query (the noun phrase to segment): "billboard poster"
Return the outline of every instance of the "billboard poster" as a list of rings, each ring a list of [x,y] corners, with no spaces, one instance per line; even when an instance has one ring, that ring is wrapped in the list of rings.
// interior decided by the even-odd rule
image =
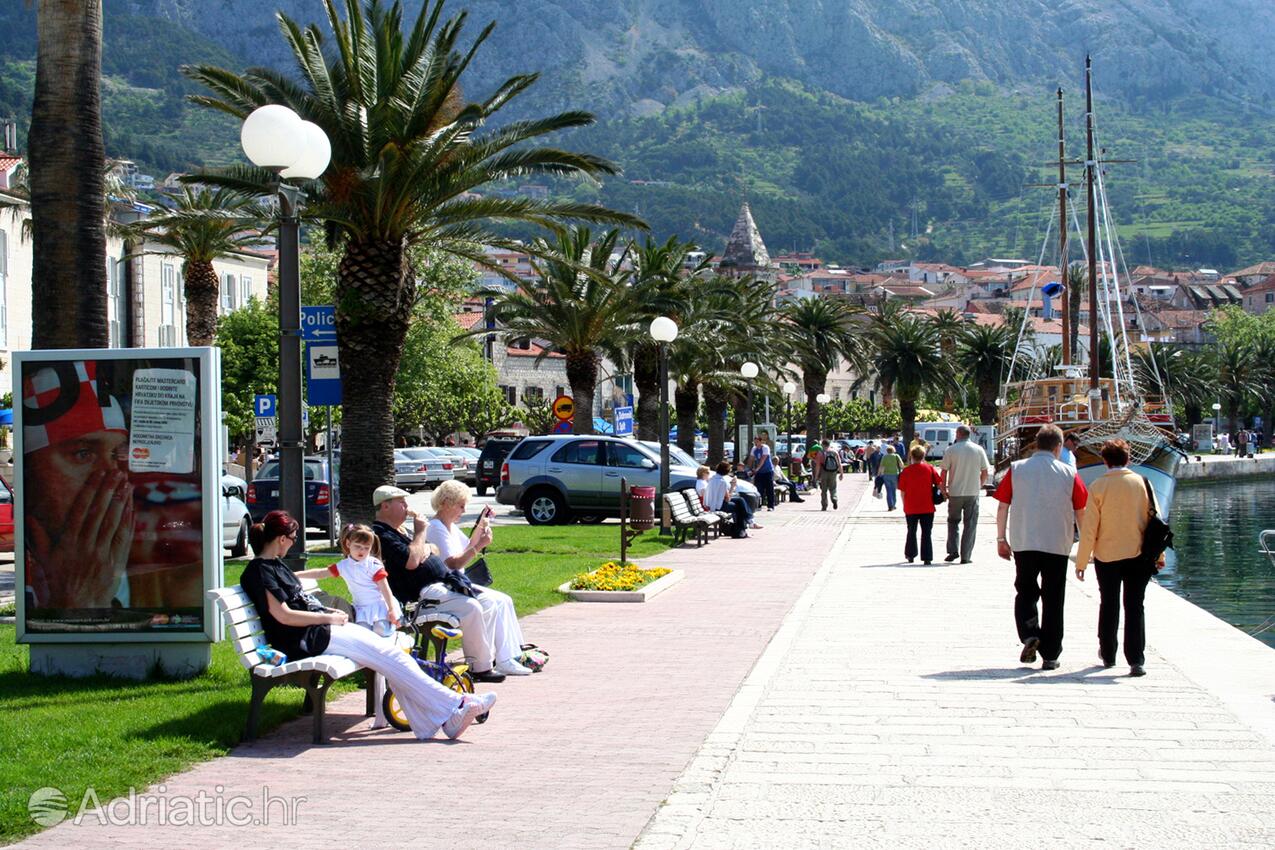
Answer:
[[[203,596],[221,575],[219,433],[221,428],[219,363],[216,350],[170,348],[19,352],[14,355],[15,405],[16,561],[19,582],[18,639],[26,642],[83,641],[94,634],[110,640],[192,641],[216,634],[211,608]]]

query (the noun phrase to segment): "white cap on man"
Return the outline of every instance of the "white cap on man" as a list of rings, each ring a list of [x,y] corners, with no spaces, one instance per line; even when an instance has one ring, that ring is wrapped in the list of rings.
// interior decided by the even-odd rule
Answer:
[[[378,507],[384,502],[401,497],[405,498],[409,495],[407,491],[392,485],[382,485],[374,490],[372,499],[374,507]]]

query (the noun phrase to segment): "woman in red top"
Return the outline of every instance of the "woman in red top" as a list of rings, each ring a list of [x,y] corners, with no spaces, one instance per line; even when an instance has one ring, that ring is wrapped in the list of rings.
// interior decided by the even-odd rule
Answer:
[[[907,524],[907,538],[904,555],[909,563],[913,563],[918,553],[916,534],[919,525],[921,531],[920,556],[927,566],[933,559],[932,532],[935,510],[933,499],[933,487],[942,485],[938,471],[925,461],[925,448],[916,445],[910,452],[911,463],[899,474],[898,488],[903,495],[903,509]]]

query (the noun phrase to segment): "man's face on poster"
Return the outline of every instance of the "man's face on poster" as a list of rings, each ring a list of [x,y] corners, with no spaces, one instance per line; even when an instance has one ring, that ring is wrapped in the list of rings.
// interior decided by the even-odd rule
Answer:
[[[84,489],[95,472],[106,474],[122,471],[121,456],[128,435],[117,431],[98,431],[60,442],[29,454],[25,460],[33,486],[27,497],[31,510],[42,523],[55,528],[66,524],[70,507],[77,494]]]

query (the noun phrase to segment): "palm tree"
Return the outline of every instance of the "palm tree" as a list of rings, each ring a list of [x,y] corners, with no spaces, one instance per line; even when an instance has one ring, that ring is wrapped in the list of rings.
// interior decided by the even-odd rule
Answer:
[[[1007,378],[1015,342],[1014,336],[1005,324],[995,326],[973,325],[967,327],[961,338],[954,361],[959,368],[964,381],[975,388],[978,396],[980,423],[984,425],[994,424],[998,413],[996,401],[999,396],[1002,378]]]
[[[843,300],[830,298],[807,298],[788,303],[781,311],[782,328],[786,333],[788,347],[796,364],[800,368],[806,397],[806,431],[808,441],[821,440],[818,394],[825,393],[828,374],[844,360],[860,375],[868,373],[868,360],[862,325],[858,320],[858,310]]]
[[[35,89],[29,137],[30,195],[33,230],[32,348],[105,347],[108,343],[105,227],[102,212],[105,153],[102,133],[100,100],[102,0],[40,0],[37,9],[37,55]]]
[[[216,336],[219,281],[213,266],[214,260],[234,252],[263,244],[259,230],[266,214],[262,207],[251,197],[226,189],[188,186],[176,197],[174,209],[140,221],[134,228],[139,238],[174,251],[185,259],[182,267],[187,304],[187,336],[192,346],[212,345]]]
[[[536,83],[537,75],[517,75],[503,82],[486,100],[466,101],[461,80],[495,25],[489,23],[465,50],[461,46],[466,14],[443,18],[444,0],[426,0],[409,32],[403,33],[402,2],[324,0],[332,41],[329,45],[317,25],[304,28],[280,13],[282,34],[296,59],[300,80],[268,68],[253,68],[241,74],[207,65],[182,69],[213,92],[192,100],[241,118],[263,104],[284,104],[322,128],[332,143],[332,161],[324,175],[308,187],[307,218],[323,222],[330,242],[342,248],[335,291],[336,323],[344,389],[343,417],[342,514],[358,521],[369,518],[373,488],[393,479],[393,421],[388,409],[417,291],[408,249],[418,245],[481,263],[486,261],[480,245],[514,245],[494,235],[497,222],[521,222],[554,227],[564,220],[615,222],[640,227],[637,219],[591,204],[474,194],[492,181],[537,174],[563,176],[616,173],[613,164],[591,155],[537,146],[545,135],[594,123],[590,113],[570,111],[543,118],[498,121],[502,109]],[[238,168],[218,176],[200,175],[201,181],[265,194],[275,177],[258,169]]]
[[[658,347],[650,337],[648,330],[650,321],[659,316],[668,316],[681,324],[681,313],[685,309],[687,288],[685,267],[687,255],[696,249],[695,244],[672,237],[662,244],[649,239],[632,245],[630,254],[634,264],[633,291],[637,313],[629,350],[634,382],[638,394],[634,425],[639,440],[653,441],[661,439],[658,433],[659,413],[659,380]],[[707,264],[706,258],[692,274],[696,273]]]
[[[594,242],[589,228],[573,227],[560,232],[553,242],[538,240],[531,249],[538,258],[532,262],[538,280],[525,283],[517,291],[484,293],[494,298],[492,313],[499,334],[509,339],[540,339],[549,343],[538,359],[547,356],[551,349],[565,355],[567,376],[575,407],[573,433],[593,434],[593,400],[599,366],[604,354],[616,361],[623,356],[622,330],[633,321],[635,311],[627,271],[622,270],[623,258],[611,259],[621,236],[617,229],[604,233]],[[477,327],[470,335],[487,334],[488,330]]]
[[[1072,363],[1080,363],[1080,355],[1078,350],[1079,330],[1079,320],[1082,302],[1087,290],[1087,271],[1077,264],[1067,268],[1067,303],[1066,308],[1069,312],[1069,330],[1071,359]]]
[[[1227,414],[1229,431],[1233,433],[1237,430],[1241,408],[1252,396],[1253,389],[1261,373],[1261,366],[1257,360],[1255,347],[1247,341],[1224,339],[1218,342],[1211,352],[1212,365]]]
[[[952,309],[941,309],[930,320],[938,335],[941,351],[950,362],[954,356],[961,337],[967,325],[961,314]],[[950,391],[944,394],[943,408],[945,412],[952,412],[955,408],[954,400]]]
[[[1181,404],[1189,426],[1202,422],[1204,408],[1215,396],[1215,373],[1203,352],[1152,343],[1147,346],[1135,349],[1132,354],[1135,376],[1140,386],[1160,390],[1168,401]]]
[[[928,390],[944,391],[953,384],[951,367],[941,351],[937,334],[932,324],[912,314],[907,314],[888,324],[877,324],[873,331],[875,354],[873,360],[880,385],[892,387],[899,403],[905,444],[910,444],[914,436],[918,398]]]

